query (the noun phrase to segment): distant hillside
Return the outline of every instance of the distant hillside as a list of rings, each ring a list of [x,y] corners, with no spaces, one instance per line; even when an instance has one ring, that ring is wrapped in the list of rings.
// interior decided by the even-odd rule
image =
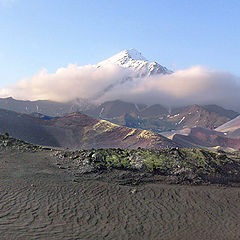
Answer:
[[[174,122],[178,124],[177,125],[176,129],[181,129],[187,127],[191,128],[194,127],[201,127],[211,129],[213,129],[234,118],[240,114],[231,110],[227,110],[219,106],[215,105],[207,105],[203,106],[195,105],[191,105],[193,106],[186,107],[179,110],[177,109],[173,110],[174,114],[173,118],[172,116],[168,117]]]
[[[138,147],[145,148],[155,148],[159,149],[161,148],[178,146],[174,142],[158,134],[145,130],[134,129],[116,125],[104,120],[97,120],[80,113],[74,113],[64,117],[48,120],[43,119],[24,114],[20,114],[12,111],[0,110],[0,133],[8,132],[13,137],[36,144],[59,147],[78,148],[82,148],[86,149],[91,148],[129,148],[133,149]]]
[[[114,123],[125,126],[151,130],[159,133],[163,131],[175,130],[179,130],[185,128],[190,128],[198,126],[204,128],[213,129],[225,123],[239,115],[238,113],[231,110],[227,110],[219,106],[215,105],[200,106],[196,105],[185,107],[173,109],[171,111],[171,115],[169,112],[163,105],[157,104],[151,106],[147,106],[142,104],[135,104],[121,101],[112,101],[106,102],[92,109],[84,112],[87,114],[96,118],[105,119]]]
[[[149,106],[142,104],[135,104],[118,100],[105,102],[99,105],[93,105],[86,101],[79,99],[69,102],[64,103],[48,101],[28,101],[16,100],[12,98],[0,98],[0,108],[27,114],[33,114],[41,118],[61,117],[74,112],[80,112],[88,115],[94,118],[106,120],[119,125],[153,131],[159,133],[172,130],[180,130],[186,128],[201,127],[211,129],[215,128],[237,117],[240,114],[231,110],[227,110],[219,106],[215,105],[200,106],[196,105],[173,109],[170,111],[163,106],[159,104]]]
[[[227,136],[234,138],[240,138],[240,116],[239,116],[234,119],[218,127],[216,130],[220,132],[224,132]]]
[[[36,113],[42,114],[47,116],[56,117],[63,116],[69,114],[73,112],[82,111],[87,109],[92,106],[87,102],[79,99],[77,99],[73,101],[63,103],[45,100],[31,101],[17,100],[10,97],[8,98],[0,98],[0,109],[4,109],[21,113],[29,114]]]
[[[236,139],[226,136],[224,133],[198,127],[196,127],[189,130],[182,134],[174,134],[172,138],[174,142],[183,144],[194,147],[215,147],[219,146],[225,148],[229,148],[240,149],[240,139]]]
[[[143,104],[136,104],[118,100],[114,101],[109,101],[102,104],[91,109],[84,111],[87,115],[97,118],[112,119],[120,117],[127,113],[132,113],[130,114],[138,115],[142,109],[146,108],[147,106]]]

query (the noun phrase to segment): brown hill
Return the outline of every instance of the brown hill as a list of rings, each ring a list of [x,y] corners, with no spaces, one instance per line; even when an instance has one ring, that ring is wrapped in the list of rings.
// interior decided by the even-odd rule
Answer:
[[[219,132],[212,130],[202,128],[198,127],[194,127],[196,128],[192,128],[189,132],[184,135],[179,134],[175,134],[172,138],[174,142],[184,144],[189,147],[215,147],[219,146],[224,148],[228,148],[228,147],[236,149],[240,149],[240,139],[235,139],[227,137],[224,133]]]
[[[147,106],[143,104],[136,104],[119,100],[106,102],[98,106],[94,106],[83,100],[79,99],[65,103],[61,103],[49,101],[28,101],[16,100],[12,98],[0,98],[0,108],[13,111],[30,114],[34,113],[39,114],[40,118],[43,115],[54,117],[58,116],[59,117],[67,115],[73,112],[81,112],[93,117],[110,121],[116,124],[128,127],[132,127],[154,131],[158,133],[165,131],[176,130],[180,130],[187,127],[191,128],[197,126],[205,128],[213,129],[237,117],[239,114],[233,111],[225,109],[216,105],[200,106],[196,105],[174,109],[170,113],[166,108],[159,104],[156,104],[151,106]]]
[[[149,118],[160,117],[164,116],[168,114],[168,112],[166,108],[159,104],[155,104],[155,105],[150,106],[143,109],[142,109],[141,113],[141,117],[144,118]]]
[[[64,117],[48,120],[36,118],[25,114],[20,114],[12,111],[0,110],[0,133],[8,132],[11,136],[36,144],[59,147],[78,148],[82,148],[86,149],[91,148],[136,148],[140,147],[145,148],[156,148],[173,147],[177,146],[174,142],[158,134],[149,131],[123,127],[104,120],[97,120],[80,113],[74,113]]]
[[[221,125],[238,116],[238,113],[231,110],[227,110],[223,108],[216,105],[208,105],[204,106],[194,105],[191,106],[173,109],[170,114],[165,107],[158,104],[150,106],[138,105],[121,101],[111,101],[105,103],[90,111],[86,111],[85,113],[91,116],[98,118],[107,120],[117,124],[129,127],[135,127],[137,128],[151,130],[159,133],[163,131],[176,130],[180,130],[186,128],[191,128],[199,126],[204,128],[213,129]]]
[[[168,121],[171,122],[175,123],[176,127],[176,129],[182,129],[186,127],[190,128],[197,127],[201,127],[211,129],[213,129],[221,125],[238,116],[238,113],[235,112],[231,110],[227,110],[223,108],[216,105],[207,105],[205,106],[193,105],[191,106],[174,110],[172,116],[168,116]]]
[[[11,97],[7,97],[9,98],[0,98],[0,109],[4,109],[17,112],[19,113],[23,113],[28,114],[37,113],[53,117],[59,117],[64,116],[73,112],[82,111],[87,109],[91,107],[91,105],[86,102],[79,99],[75,99],[74,101],[64,102],[64,103],[45,100],[30,101],[26,100],[17,100]]]
[[[240,138],[240,116],[239,116],[234,119],[220,126],[216,129],[217,131],[225,133],[225,135],[226,135],[232,138]]]
[[[122,101],[118,100],[114,100],[116,101],[109,101],[102,104],[84,112],[86,114],[93,117],[98,118],[108,119],[117,118],[122,116],[127,113],[129,114],[138,115],[139,115],[141,110],[146,106],[142,104],[136,104]]]

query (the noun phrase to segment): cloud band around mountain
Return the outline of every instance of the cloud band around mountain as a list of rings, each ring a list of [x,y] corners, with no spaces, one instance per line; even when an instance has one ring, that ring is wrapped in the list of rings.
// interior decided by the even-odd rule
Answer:
[[[40,100],[69,101],[78,98],[89,99],[97,103],[101,103],[105,101],[118,99],[140,103],[152,104],[159,103],[166,106],[178,106],[194,104],[217,104],[231,109],[240,110],[239,104],[240,100],[240,78],[229,73],[215,70],[210,70],[200,66],[195,66],[185,70],[179,70],[171,74],[161,75],[156,75],[145,77],[136,77],[135,73],[130,69],[123,68],[114,64],[110,64],[100,67],[96,65],[79,66],[71,64],[66,67],[58,69],[56,73],[50,74],[45,69],[29,79],[24,79],[0,91],[0,97],[13,97],[17,99],[32,100]]]

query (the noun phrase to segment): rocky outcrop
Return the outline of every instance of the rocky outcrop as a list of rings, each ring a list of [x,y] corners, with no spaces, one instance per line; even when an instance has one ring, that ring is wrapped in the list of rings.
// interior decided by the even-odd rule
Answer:
[[[106,149],[65,152],[60,151],[55,153],[57,159],[58,165],[73,172],[77,175],[80,174],[93,173],[107,171],[114,169],[136,171],[143,173],[161,176],[163,180],[172,183],[182,183],[193,184],[214,183],[223,184],[240,183],[240,154],[236,153],[231,156],[222,151],[217,152],[213,152],[200,149],[187,149],[169,148],[171,149],[153,150],[139,149],[135,150],[117,149]]]

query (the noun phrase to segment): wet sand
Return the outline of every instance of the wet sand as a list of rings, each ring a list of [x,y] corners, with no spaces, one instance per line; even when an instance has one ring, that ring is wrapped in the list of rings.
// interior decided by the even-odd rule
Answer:
[[[157,182],[141,184],[136,186],[122,185],[115,181],[107,181],[91,178],[78,178],[78,182],[68,169],[60,169],[50,151],[46,151],[33,153],[13,151],[2,151],[0,157],[0,239],[115,239],[177,239],[212,239],[240,239],[240,188],[234,187],[170,185]]]

